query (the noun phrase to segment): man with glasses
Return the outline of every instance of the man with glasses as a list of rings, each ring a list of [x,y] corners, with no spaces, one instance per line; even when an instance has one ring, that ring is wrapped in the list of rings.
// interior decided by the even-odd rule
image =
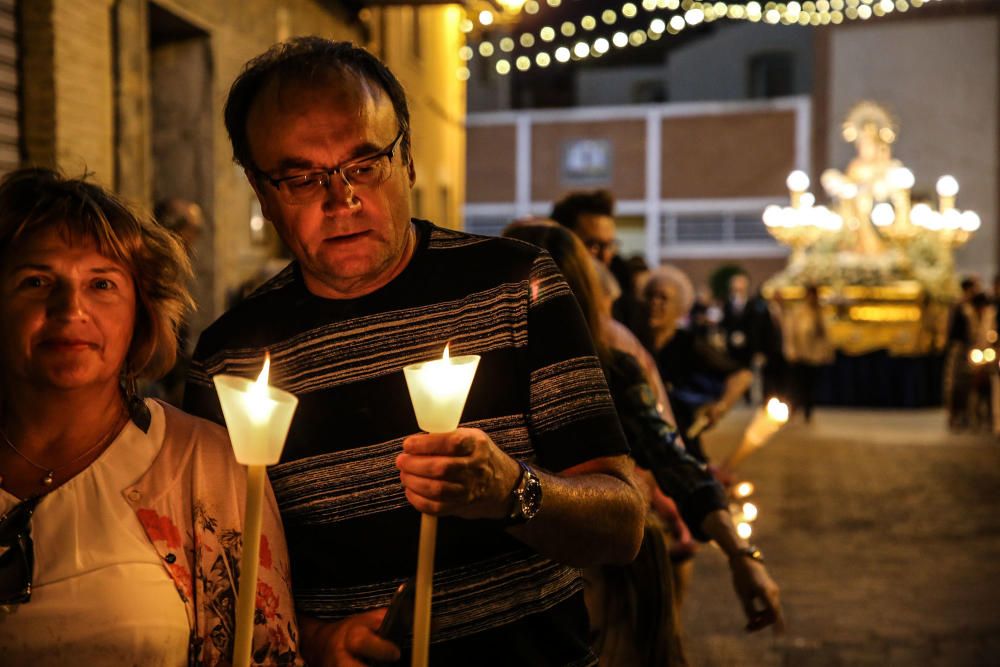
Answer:
[[[410,217],[409,194],[415,178],[407,104],[400,83],[380,61],[353,45],[311,37],[280,44],[249,62],[230,90],[225,116],[236,160],[296,261],[212,325],[199,340],[184,402],[190,411],[223,421],[210,377],[220,372],[255,375],[267,349],[272,357],[271,381],[301,399],[281,461],[269,473],[286,527],[304,652],[311,665],[354,665],[397,659],[400,648],[377,635],[384,609],[398,586],[415,572],[420,512],[439,515],[430,660],[432,665],[597,665],[587,643],[588,627],[578,566],[632,560],[641,538],[642,500],[632,480],[624,441],[580,312],[549,256],[526,244],[450,231]],[[402,372],[403,365],[438,357],[449,341],[452,354],[479,354],[482,358],[463,416],[468,427],[446,435],[419,435]]]
[[[582,241],[594,258],[608,267],[621,287],[620,297],[613,303],[612,314],[615,320],[635,331],[640,324],[641,312],[635,284],[635,272],[628,262],[618,254],[619,245],[614,214],[615,199],[609,191],[601,189],[592,191],[578,191],[570,192],[554,204],[550,215],[551,219],[573,231]]]

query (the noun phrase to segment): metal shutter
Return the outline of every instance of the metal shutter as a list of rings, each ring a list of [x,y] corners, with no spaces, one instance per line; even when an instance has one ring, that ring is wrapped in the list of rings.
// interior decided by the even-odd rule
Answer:
[[[19,119],[17,36],[15,0],[0,0],[0,175],[20,166],[19,133]]]

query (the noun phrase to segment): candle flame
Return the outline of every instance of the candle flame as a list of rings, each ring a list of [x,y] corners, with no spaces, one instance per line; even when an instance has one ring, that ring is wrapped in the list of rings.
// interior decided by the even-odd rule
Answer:
[[[269,375],[270,357],[269,352],[266,352],[265,361],[261,372],[256,381],[256,387],[259,389],[263,389],[267,387],[268,383]]]
[[[443,353],[442,359],[446,361],[449,360],[449,351],[450,343],[451,342],[447,343]]]
[[[262,370],[255,382],[251,384],[246,393],[246,399],[250,408],[251,417],[256,421],[266,421],[273,407],[268,397],[268,386],[270,359],[269,353],[267,351]]]
[[[772,420],[781,424],[787,422],[789,415],[789,410],[788,406],[776,398],[772,398],[767,402],[766,409],[768,417]]]

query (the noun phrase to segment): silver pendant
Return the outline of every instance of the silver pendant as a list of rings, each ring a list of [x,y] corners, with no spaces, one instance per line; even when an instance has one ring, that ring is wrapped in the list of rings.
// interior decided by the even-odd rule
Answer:
[[[54,481],[54,471],[49,470],[43,478],[42,477],[41,483],[46,486],[51,486]]]

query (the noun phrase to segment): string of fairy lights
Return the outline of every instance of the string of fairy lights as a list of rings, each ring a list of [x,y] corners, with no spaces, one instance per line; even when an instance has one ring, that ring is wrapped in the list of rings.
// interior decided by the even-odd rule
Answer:
[[[893,13],[903,13],[943,0],[813,0],[781,2],[704,2],[697,0],[628,0],[617,9],[606,8],[597,15],[586,15],[576,21],[569,20],[497,39],[482,39],[475,46],[465,45],[460,48],[459,57],[465,64],[459,67],[457,77],[466,81],[471,75],[469,65],[476,57],[492,61],[497,74],[506,75],[515,70],[526,72],[534,67],[545,68],[555,64],[601,57],[614,49],[636,48],[669,35],[676,35],[689,28],[723,19],[738,20],[775,25],[821,26],[883,17]],[[460,24],[460,30],[469,35],[498,24],[501,18],[485,8],[472,18],[466,17]],[[531,16],[544,9],[538,0],[525,0],[522,11]],[[621,23],[645,22],[643,15],[652,15],[645,28],[622,29]],[[544,0],[547,7],[558,8],[565,0]]]

